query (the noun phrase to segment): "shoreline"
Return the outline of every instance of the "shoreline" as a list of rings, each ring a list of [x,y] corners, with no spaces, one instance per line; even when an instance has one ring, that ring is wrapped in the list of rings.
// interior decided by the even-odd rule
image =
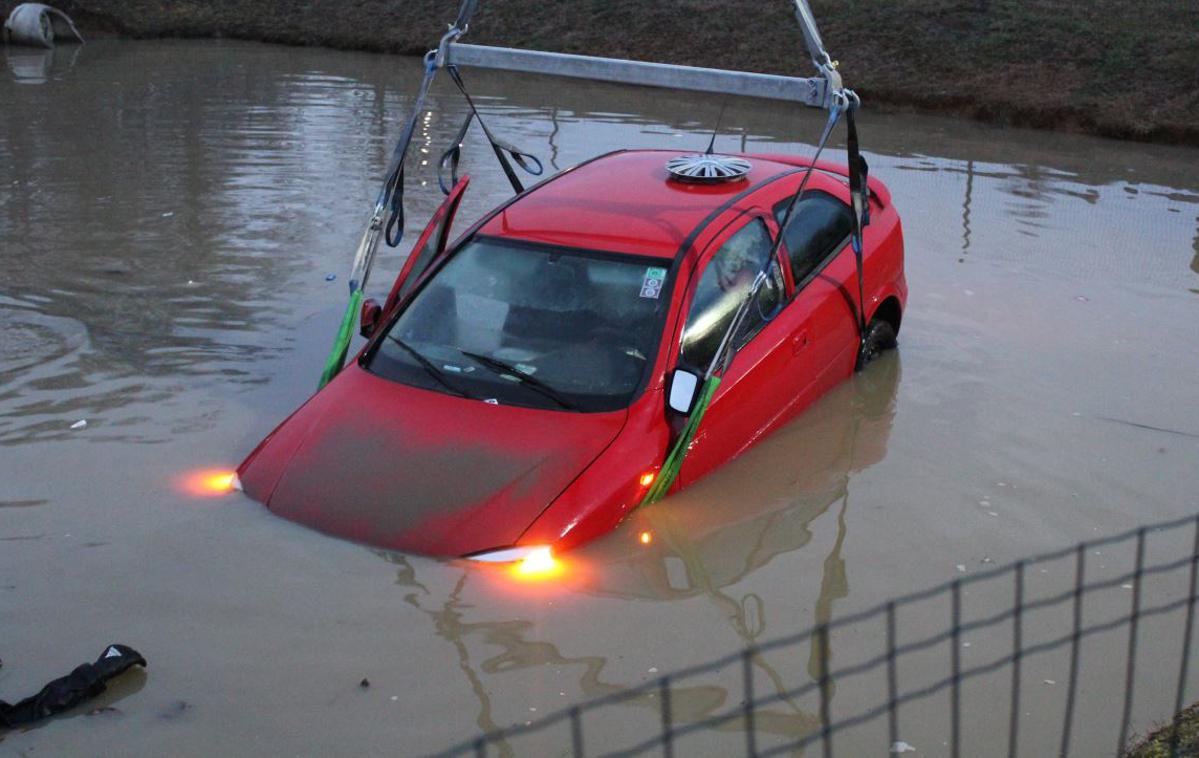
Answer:
[[[954,116],[994,124],[1156,143],[1199,146],[1199,9],[1153,0],[1132,14],[1114,0],[1100,0],[1082,9],[1058,3],[1007,5],[995,0],[951,0],[934,11],[916,0],[900,0],[881,6],[844,0],[812,3],[827,46],[843,63],[841,71],[869,107],[884,112],[912,112]],[[642,0],[580,1],[547,12],[535,0],[492,0],[481,4],[469,42],[793,75],[811,75],[798,29],[787,3],[704,0],[677,0],[669,10]],[[373,0],[349,4],[320,0],[286,11],[264,0],[164,4],[149,0],[65,0],[57,5],[72,16],[85,37],[172,38],[224,38],[392,54],[421,55],[436,41],[456,10],[454,0],[412,0],[402,5]],[[6,15],[18,2],[0,0],[0,13]],[[1070,28],[1069,38],[1054,34]]]

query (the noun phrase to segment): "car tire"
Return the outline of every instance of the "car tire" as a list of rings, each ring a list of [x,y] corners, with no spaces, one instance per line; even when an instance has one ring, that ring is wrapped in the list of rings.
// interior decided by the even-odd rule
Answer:
[[[871,362],[881,355],[886,350],[894,349],[897,345],[896,335],[894,329],[890,323],[876,318],[867,327],[865,337],[862,341],[859,351],[855,370],[860,372]]]

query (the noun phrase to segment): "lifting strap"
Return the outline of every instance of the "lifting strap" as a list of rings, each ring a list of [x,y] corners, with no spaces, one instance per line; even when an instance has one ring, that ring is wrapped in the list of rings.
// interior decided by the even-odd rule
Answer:
[[[451,146],[442,156],[439,162],[438,181],[443,193],[448,195],[452,187],[458,183],[457,171],[461,156],[461,149],[468,130],[473,120],[478,121],[515,193],[519,194],[525,191],[511,164],[509,157],[530,175],[540,176],[544,169],[540,159],[495,136],[487,126],[466,89],[456,65],[447,65],[446,70],[466,100],[470,109]],[[444,174],[448,162],[451,182],[446,183]]]
[[[424,103],[437,69],[434,55],[431,53],[425,56],[425,72],[413,106],[412,113],[394,149],[390,172],[381,192],[382,205],[389,205],[389,216],[385,230],[385,240],[390,247],[397,247],[402,239],[404,224],[403,198],[404,184],[404,166],[406,155],[420,115],[424,108]]]
[[[866,330],[863,272],[863,229],[870,223],[868,177],[868,164],[861,155],[855,117],[855,113],[859,103],[856,94],[851,94],[850,101],[846,110],[848,166],[851,199],[853,208],[853,227],[851,241],[855,257],[858,289],[858,324],[860,341],[865,342]]]

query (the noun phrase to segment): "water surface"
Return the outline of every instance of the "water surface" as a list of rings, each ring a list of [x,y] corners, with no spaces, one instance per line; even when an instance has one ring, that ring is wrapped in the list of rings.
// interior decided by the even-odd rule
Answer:
[[[0,650],[0,697],[18,699],[117,640],[138,647],[152,664],[97,701],[117,710],[62,719],[0,738],[0,753],[417,753],[536,716],[982,567],[1199,509],[1199,357],[1195,329],[1199,295],[1199,151],[997,128],[933,117],[862,115],[871,170],[889,184],[905,223],[911,296],[898,354],[838,389],[791,425],[699,485],[635,516],[624,528],[573,556],[555,582],[523,583],[457,565],[371,550],[306,531],[240,496],[199,498],[180,482],[192,470],[232,466],[312,390],[343,305],[350,256],[421,70],[415,59],[241,43],[104,41],[49,53],[8,50],[0,82]],[[722,107],[720,98],[467,71],[490,127],[559,170],[606,150],[630,146],[702,149]],[[783,105],[731,101],[722,124],[717,149],[809,154],[822,116]],[[459,94],[440,80],[418,137],[407,189],[410,241],[440,201],[433,165],[466,114]],[[1080,750],[1110,751],[1118,712],[1105,688],[1119,682],[1122,636],[1094,645]],[[1006,679],[984,679],[964,693],[976,754],[1000,752],[1006,730]],[[476,130],[467,140],[463,165],[473,176],[459,228],[508,196],[508,186]],[[1141,659],[1137,727],[1169,714],[1173,641]],[[637,700],[587,724],[594,746],[631,744],[656,725],[656,704]],[[738,703],[740,672],[730,671],[676,693],[679,723]],[[818,728],[815,702],[799,701],[759,719],[760,746]],[[944,752],[941,701],[913,708],[902,737],[928,756]],[[815,673],[809,656],[760,658],[762,692],[808,682]],[[879,703],[884,684],[865,680],[837,687],[837,713]],[[878,629],[833,638],[834,661],[848,662],[878,648]],[[741,743],[738,721],[688,749],[718,755]],[[1031,681],[1066,681],[1064,657],[1029,661]],[[1063,688],[1049,685],[1024,699],[1030,712],[1057,712]],[[403,257],[385,249],[371,287],[384,292]],[[1031,755],[1055,739],[1057,720],[1025,730]],[[943,627],[943,608],[900,620],[905,631]],[[970,655],[1005,653],[1006,633],[976,638]],[[943,675],[944,654],[910,669],[911,681]],[[976,598],[980,614],[1011,601],[1000,589]],[[1096,570],[1126,570],[1131,555],[1097,560]],[[1068,618],[1029,622],[1060,630]]]

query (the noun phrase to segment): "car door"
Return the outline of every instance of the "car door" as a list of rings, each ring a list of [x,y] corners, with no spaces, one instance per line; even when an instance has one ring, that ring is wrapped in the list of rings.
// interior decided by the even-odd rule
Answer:
[[[709,407],[680,470],[679,484],[685,486],[727,461],[771,429],[776,418],[784,410],[789,391],[786,385],[787,368],[792,356],[789,327],[776,317],[787,292],[780,257],[772,265],[770,280],[752,306],[734,344],[739,349]],[[751,212],[730,223],[708,246],[691,280],[685,305],[686,315],[679,338],[679,364],[701,372],[706,370],[739,306],[772,249],[777,226],[767,213]]]
[[[794,361],[790,371],[796,396],[793,411],[797,412],[852,373],[858,346],[856,263],[849,243],[852,226],[852,211],[846,200],[822,191],[807,191],[797,204],[783,239],[789,271],[794,285],[792,301],[783,309],[795,330],[793,337]],[[781,224],[788,202],[784,200],[774,207],[775,217]]]
[[[414,246],[392,287],[382,311],[388,313],[405,297],[412,291],[421,276],[444,250],[448,241],[448,235],[462,197],[470,180],[470,176],[463,176],[451,190],[443,203],[436,212]]]

